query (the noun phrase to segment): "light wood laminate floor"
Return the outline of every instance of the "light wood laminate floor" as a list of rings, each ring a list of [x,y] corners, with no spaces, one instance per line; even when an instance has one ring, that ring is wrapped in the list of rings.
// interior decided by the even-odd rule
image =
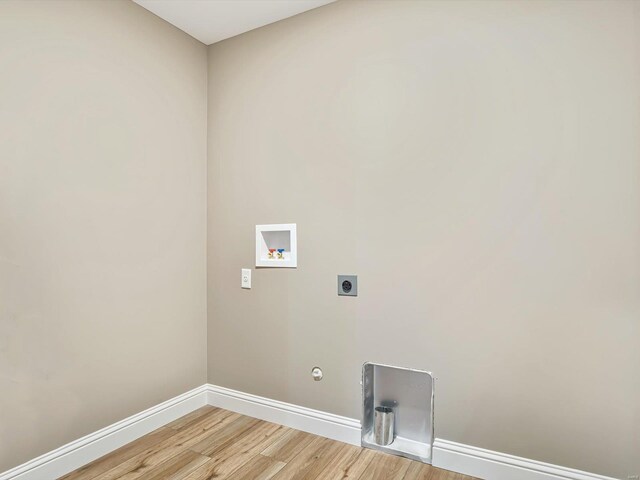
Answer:
[[[207,406],[173,422],[63,477],[64,480],[112,480],[116,479],[137,480],[269,480],[303,479],[308,480],[474,480],[469,477],[433,467],[404,458],[346,444],[209,406]]]

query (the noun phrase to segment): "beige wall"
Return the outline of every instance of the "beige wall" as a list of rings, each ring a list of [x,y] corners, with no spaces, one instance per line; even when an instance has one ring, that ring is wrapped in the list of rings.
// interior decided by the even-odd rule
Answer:
[[[208,369],[211,383],[358,418],[360,365],[367,360],[430,369],[437,375],[436,435],[443,438],[618,477],[640,472],[640,210],[640,8],[639,2],[459,2],[343,1],[217,44],[209,49],[209,332]],[[205,304],[206,142],[206,47],[129,1],[4,2],[0,8],[0,472],[206,381]],[[253,266],[255,223],[298,222],[299,269],[254,271],[252,291],[239,288],[239,268]],[[357,299],[336,297],[336,273],[358,273],[361,294]],[[308,372],[316,364],[324,368],[325,380],[315,384]]]
[[[129,1],[68,1],[16,2],[0,1],[0,472],[206,382],[206,62],[206,47]]]
[[[361,363],[373,361],[429,369],[437,374],[436,429],[437,437],[619,477],[640,472],[640,145],[640,2],[491,2],[474,0],[452,2],[342,1],[214,45],[209,50],[209,382],[351,417],[359,417]],[[299,269],[254,271],[253,290],[240,290],[240,268],[254,265],[254,224],[298,222]],[[358,273],[361,287],[357,299],[336,297],[337,273]],[[324,369],[326,379],[315,384],[309,372],[316,363]]]

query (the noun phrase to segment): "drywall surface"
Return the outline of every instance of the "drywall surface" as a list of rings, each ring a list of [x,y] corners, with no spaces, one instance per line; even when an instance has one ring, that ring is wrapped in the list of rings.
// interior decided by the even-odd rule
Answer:
[[[199,385],[206,381],[206,47],[130,1],[1,1],[0,4],[0,472]]]
[[[395,1],[341,1],[209,47],[209,382],[354,418],[360,415],[360,373],[362,362],[371,361],[432,370],[436,377],[436,437],[621,478],[640,471],[640,140],[640,3],[616,1],[565,2]],[[251,290],[240,289],[240,269],[254,265],[254,225],[291,222],[298,223],[298,269],[256,269]],[[336,296],[336,274],[359,274],[358,298]],[[315,383],[309,374],[314,364],[324,368],[324,380]]]

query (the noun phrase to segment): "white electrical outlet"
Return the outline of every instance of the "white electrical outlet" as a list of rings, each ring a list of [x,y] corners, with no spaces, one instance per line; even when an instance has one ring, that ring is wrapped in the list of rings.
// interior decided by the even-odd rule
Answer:
[[[640,480],[640,477],[637,475],[631,475],[627,477],[628,479],[629,480]]]
[[[252,270],[250,269],[242,269],[241,274],[241,288],[250,289],[251,287],[251,274]]]

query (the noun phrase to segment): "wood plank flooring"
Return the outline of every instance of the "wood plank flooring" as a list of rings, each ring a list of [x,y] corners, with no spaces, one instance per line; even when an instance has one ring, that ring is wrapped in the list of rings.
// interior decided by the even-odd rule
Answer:
[[[213,407],[207,406],[185,416],[61,478],[63,480],[295,480],[475,480],[470,477],[439,469],[403,458],[346,444]]]

